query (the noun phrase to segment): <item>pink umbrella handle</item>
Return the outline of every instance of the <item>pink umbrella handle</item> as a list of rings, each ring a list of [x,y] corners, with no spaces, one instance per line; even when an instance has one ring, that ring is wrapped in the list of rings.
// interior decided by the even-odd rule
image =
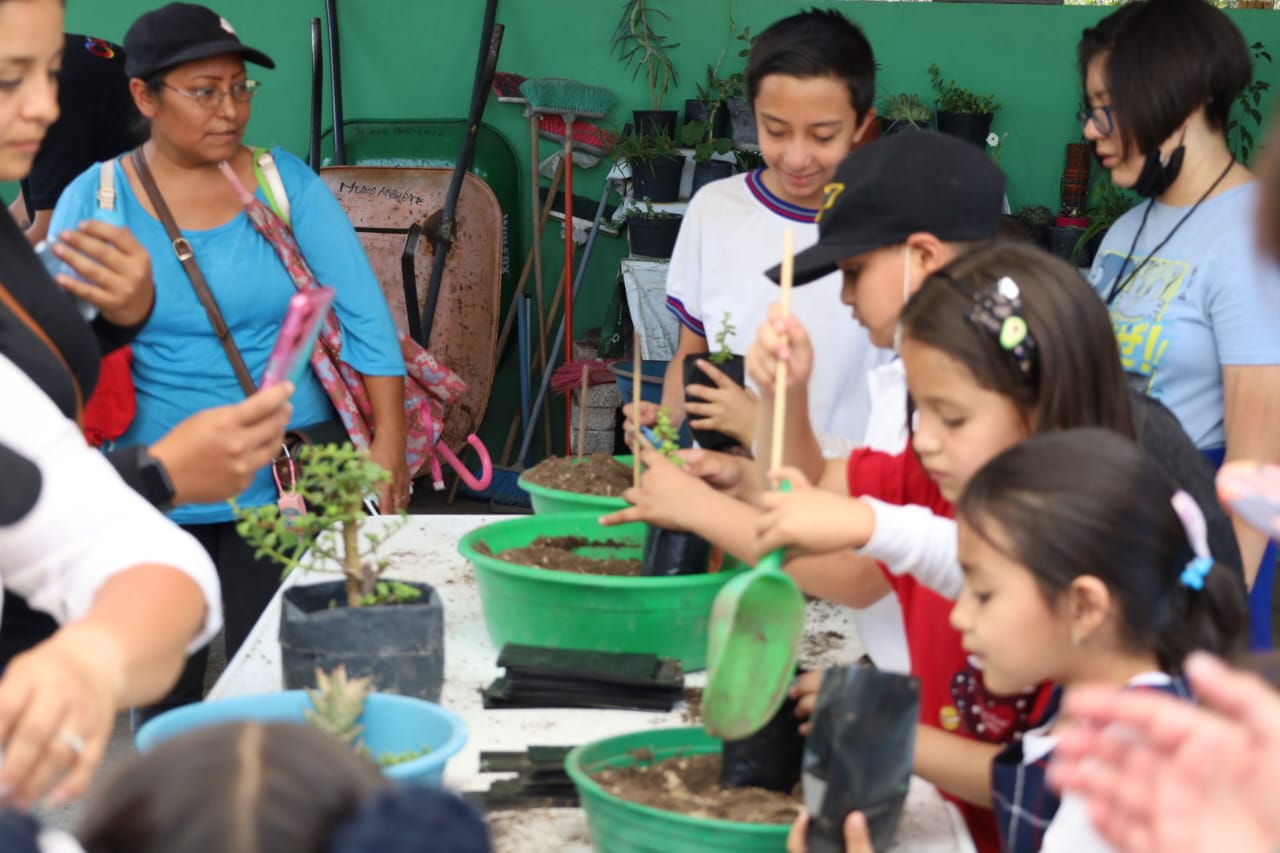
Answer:
[[[247,206],[252,201],[253,197],[234,170],[227,161],[223,161],[218,164],[219,169],[234,188],[242,204]]]
[[[481,461],[481,474],[478,479],[457,457],[443,441],[438,442],[434,448],[437,453],[443,455],[445,459],[467,486],[475,491],[482,491],[488,488],[492,481],[493,468],[491,458],[483,442],[474,434],[470,434],[466,440],[476,452]]]

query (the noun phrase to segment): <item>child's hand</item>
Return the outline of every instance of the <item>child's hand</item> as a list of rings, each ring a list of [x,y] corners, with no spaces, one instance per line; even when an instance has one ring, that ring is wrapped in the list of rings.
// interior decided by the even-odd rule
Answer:
[[[861,812],[855,811],[849,814],[845,821],[844,830],[846,853],[874,853],[865,817]],[[810,815],[802,811],[792,826],[787,838],[787,853],[806,853],[807,846],[806,839]]]
[[[760,496],[760,504],[765,511],[758,521],[756,529],[762,552],[767,553],[779,547],[787,547],[805,553],[822,553],[864,546],[874,530],[875,522],[874,513],[865,502],[813,487],[798,468],[785,467],[770,473],[770,479],[775,483],[785,479],[791,483],[791,492],[767,492]]]
[[[660,406],[647,401],[640,401],[638,411],[633,403],[624,404],[621,409],[624,416],[623,430],[628,445],[631,446],[633,437],[638,427],[643,426],[652,426],[656,424]],[[673,426],[678,426],[680,422],[672,412],[671,414]]]
[[[696,384],[686,385],[686,395],[703,402],[686,402],[685,408],[691,427],[704,430],[716,430],[732,437],[747,448],[751,446],[755,432],[757,396],[751,390],[738,385],[708,360],[700,359],[696,362],[699,369],[714,382],[714,386]]]
[[[763,485],[759,480],[755,463],[748,458],[699,448],[691,448],[676,452],[677,457],[683,460],[686,472],[702,480],[717,491],[748,503],[757,504],[760,494],[764,492]]]
[[[652,448],[644,448],[639,453],[646,470],[642,477],[640,487],[627,489],[622,495],[632,506],[599,518],[600,525],[608,526],[637,521],[644,521],[669,530],[685,530],[683,523],[688,505],[701,490],[709,490],[708,486],[697,478],[685,472],[677,465]]]
[[[808,735],[812,726],[811,718],[817,699],[823,676],[823,671],[809,671],[796,676],[788,692],[789,698],[796,700],[795,716],[802,721],[798,729],[802,735]]]
[[[783,319],[779,305],[771,305],[769,311],[769,319],[758,327],[757,335],[745,357],[746,372],[762,395],[772,397],[775,392],[775,383],[778,361],[786,361],[788,371],[788,388],[807,385],[813,366],[813,349],[806,330],[793,315]]]

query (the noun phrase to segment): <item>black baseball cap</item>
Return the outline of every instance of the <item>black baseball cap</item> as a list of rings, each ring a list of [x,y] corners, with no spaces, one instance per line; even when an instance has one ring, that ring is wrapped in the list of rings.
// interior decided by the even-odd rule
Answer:
[[[872,250],[903,243],[912,233],[927,232],[944,241],[970,241],[996,238],[1000,226],[1006,180],[1004,175],[981,148],[952,136],[911,128],[875,141],[852,152],[838,168],[832,182],[827,185],[824,202],[818,218],[819,240],[815,245],[795,255],[793,285],[807,284],[834,271],[838,261]],[[776,284],[780,279],[780,265],[765,272]]]
[[[246,60],[269,69],[275,68],[275,62],[262,52],[244,45],[226,20],[204,6],[186,3],[172,3],[138,17],[125,35],[126,73],[131,78],[146,78],[156,73],[186,62],[226,54],[239,54]]]

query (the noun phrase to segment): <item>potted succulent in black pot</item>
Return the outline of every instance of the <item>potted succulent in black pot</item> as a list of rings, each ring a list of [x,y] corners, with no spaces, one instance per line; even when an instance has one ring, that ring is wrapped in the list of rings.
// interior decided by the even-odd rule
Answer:
[[[303,447],[298,459],[301,467],[294,489],[306,506],[303,512],[283,511],[277,503],[247,509],[235,508],[238,534],[261,555],[279,562],[287,573],[295,568],[336,571],[344,579],[331,582],[289,586],[282,594],[280,640],[285,689],[310,687],[317,669],[330,670],[341,664],[355,677],[371,676],[380,690],[439,702],[443,681],[444,655],[443,610],[439,595],[428,585],[393,581],[382,577],[390,562],[376,555],[377,548],[405,523],[369,518],[362,503],[391,477],[367,453],[348,444]]]
[[[642,571],[645,576],[673,576],[699,574],[709,572],[712,555],[712,547],[708,541],[691,532],[670,530],[650,524],[646,529],[642,561]],[[678,466],[682,461],[674,455],[678,449],[678,429],[673,425],[667,409],[660,409],[655,423],[649,432],[653,439],[653,448]]]
[[[882,135],[887,135],[911,128],[929,131],[932,117],[931,111],[918,95],[904,93],[889,96],[885,100],[880,115],[883,120]]]
[[[954,80],[944,80],[938,67],[935,63],[928,68],[932,84],[937,95],[936,104],[936,123],[938,131],[965,139],[984,149],[987,145],[987,139],[994,115],[1002,107],[993,95],[976,95],[971,91],[957,85]]]
[[[730,160],[715,159],[715,155],[728,155],[734,146],[731,139],[713,137],[711,125],[696,121],[687,123],[682,129],[682,143],[693,148],[694,168],[690,196],[695,195],[699,188],[712,181],[731,176],[734,171],[734,162]]]
[[[1018,210],[1016,218],[1019,225],[1023,228],[1029,240],[1047,251],[1050,247],[1050,240],[1049,231],[1053,216],[1051,210],[1044,206],[1024,206]]]
[[[742,356],[733,354],[729,347],[729,339],[737,332],[727,311],[722,318],[720,328],[715,337],[716,349],[707,356],[707,360],[739,386],[744,384],[744,360]],[[691,435],[701,447],[711,450],[724,450],[741,444],[737,438],[715,430],[697,429],[690,424]],[[689,387],[696,385],[714,386],[715,382],[699,368],[695,359],[687,358],[684,365],[685,396],[686,402],[700,402],[699,398],[691,396],[688,391]]]
[[[732,140],[736,146],[753,146],[758,144],[758,136],[753,105],[749,96],[744,73],[740,71],[732,74],[725,80],[726,86],[724,99],[729,116]],[[738,54],[739,58],[748,58],[755,39],[751,34],[748,26],[735,36],[743,45]]]
[[[708,64],[705,83],[695,84],[698,98],[685,100],[684,120],[687,124],[697,122],[709,127],[711,136],[715,138],[728,138],[731,132],[729,118],[729,113],[724,101],[728,88],[728,83],[717,76],[715,67]]]
[[[672,137],[659,127],[646,131],[637,131],[615,137],[614,154],[628,163],[633,180],[632,193],[633,198],[649,200],[653,202],[670,202],[678,199],[685,158],[676,148]]]
[[[646,198],[643,206],[633,205],[628,208],[627,221],[630,255],[658,259],[667,259],[671,257],[683,218],[681,214],[652,208],[651,200]]]
[[[654,0],[624,0],[622,12],[613,40],[613,47],[624,66],[633,71],[633,80],[637,79],[641,71],[645,72],[651,107],[647,110],[634,110],[633,116],[636,132],[642,134],[662,129],[670,139],[676,136],[678,113],[674,110],[665,110],[661,108],[663,98],[671,85],[678,83],[678,77],[667,51],[679,46],[653,30],[652,23],[658,19],[670,20],[666,13],[657,8]]]

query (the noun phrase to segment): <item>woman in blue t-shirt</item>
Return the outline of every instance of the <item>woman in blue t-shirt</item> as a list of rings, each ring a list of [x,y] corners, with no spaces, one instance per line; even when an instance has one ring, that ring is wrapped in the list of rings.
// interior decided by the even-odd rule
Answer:
[[[1216,465],[1229,458],[1280,462],[1280,431],[1274,429],[1280,395],[1280,273],[1272,262],[1261,258],[1255,244],[1256,183],[1247,167],[1236,160],[1224,133],[1232,105],[1251,79],[1250,58],[1243,36],[1225,14],[1202,0],[1140,0],[1124,6],[1084,32],[1078,51],[1086,103],[1080,114],[1084,134],[1116,184],[1150,199],[1121,217],[1106,235],[1091,271],[1091,282],[1109,307],[1124,366],[1144,390],[1174,412],[1195,444]],[[1269,621],[1275,557],[1261,534],[1237,523],[1236,533],[1251,592],[1253,646],[1270,646]]]
[[[271,69],[271,58],[242,44],[227,21],[205,7],[174,3],[140,17],[125,35],[126,70],[135,102],[150,125],[149,139],[138,149],[202,274],[252,378],[261,378],[296,286],[271,245],[253,226],[218,164],[226,160],[246,186],[256,186],[252,151],[241,143],[258,83],[246,77],[245,60]],[[125,156],[114,163],[118,207],[129,229],[151,255],[155,288],[154,310],[132,345],[138,414],[120,442],[149,445],[193,413],[242,399],[245,392],[132,160]],[[408,492],[403,407],[403,359],[391,315],[354,230],[331,193],[300,160],[278,149],[273,153],[292,209],[291,228],[316,277],[336,289],[335,311],[342,330],[342,359],[362,374],[377,422],[370,455],[393,475],[381,499],[390,512],[405,507]],[[278,568],[254,558],[253,549],[237,536],[229,503],[183,505],[170,515],[204,544],[219,569],[224,599],[228,656],[235,653],[278,586]],[[50,229],[55,234],[93,216],[100,179],[96,166],[72,182],[57,204]],[[290,427],[301,427],[336,420],[336,413],[317,377],[310,371],[296,383]],[[269,465],[236,500],[249,508],[278,499]],[[200,699],[203,661],[193,658],[172,698],[174,702]]]

